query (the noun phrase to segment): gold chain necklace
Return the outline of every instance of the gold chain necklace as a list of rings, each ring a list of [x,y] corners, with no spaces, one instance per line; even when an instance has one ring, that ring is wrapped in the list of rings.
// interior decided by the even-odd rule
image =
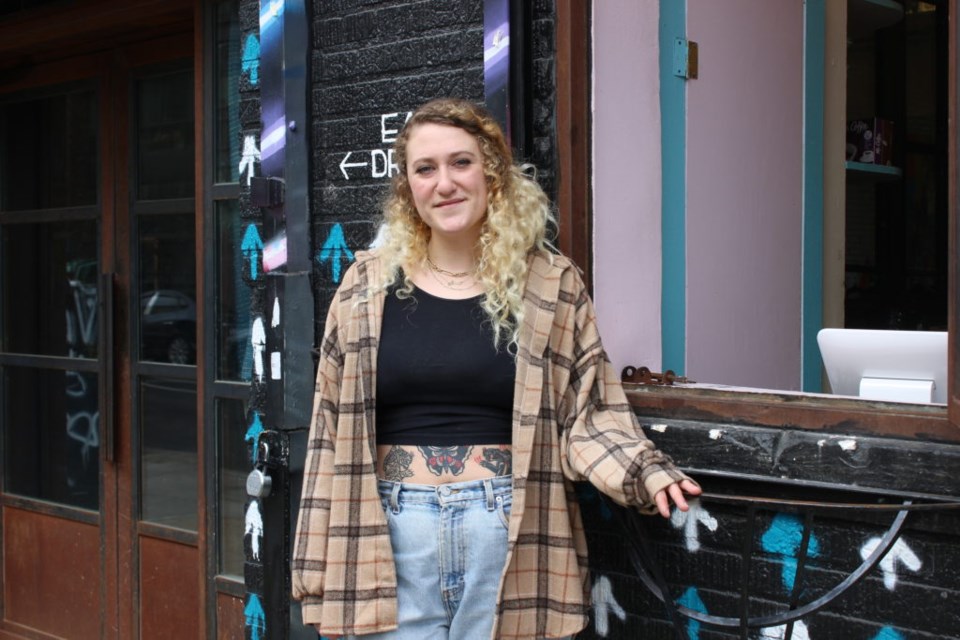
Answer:
[[[472,270],[457,272],[449,271],[442,268],[435,264],[427,254],[426,260],[429,266],[436,273],[453,278],[463,278],[472,274]]]
[[[430,271],[431,276],[444,288],[455,291],[462,291],[473,288],[476,284],[475,278],[470,277],[459,282],[455,279],[446,279],[441,277],[441,275],[431,268]]]

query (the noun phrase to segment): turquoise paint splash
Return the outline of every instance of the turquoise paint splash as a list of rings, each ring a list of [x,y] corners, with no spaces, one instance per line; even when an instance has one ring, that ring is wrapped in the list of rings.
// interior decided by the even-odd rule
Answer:
[[[246,607],[245,605],[244,611],[246,626],[250,628],[250,636],[251,640],[259,640],[266,629],[265,614],[259,598],[256,594],[250,593]]]
[[[241,69],[242,73],[248,73],[252,85],[256,86],[259,82],[260,46],[259,40],[256,35],[250,34],[247,38],[245,42],[241,61],[242,67]]]
[[[677,601],[678,604],[701,613],[707,613],[707,609],[698,592],[695,587],[689,587]],[[697,621],[692,619],[688,621],[687,632],[689,640],[699,640],[699,632],[701,624]]]
[[[782,572],[782,581],[787,592],[791,592],[794,586],[797,568],[797,561],[796,557],[799,551],[803,533],[803,521],[797,516],[786,514],[777,514],[773,519],[769,528],[761,538],[762,549],[769,553],[782,556],[783,567]],[[820,552],[819,543],[815,535],[811,534],[808,545],[807,556],[812,558],[818,556]]]
[[[872,638],[872,640],[905,640],[904,636],[895,630],[889,627],[883,627],[877,635]]]

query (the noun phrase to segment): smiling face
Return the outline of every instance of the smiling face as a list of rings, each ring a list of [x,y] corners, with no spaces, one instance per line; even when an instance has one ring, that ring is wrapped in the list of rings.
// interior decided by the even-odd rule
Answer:
[[[458,127],[429,123],[418,125],[411,131],[406,149],[407,165],[406,173],[414,204],[421,219],[431,230],[433,235],[441,238],[474,241],[479,237],[487,206],[487,184],[483,169],[483,158],[475,137]]]

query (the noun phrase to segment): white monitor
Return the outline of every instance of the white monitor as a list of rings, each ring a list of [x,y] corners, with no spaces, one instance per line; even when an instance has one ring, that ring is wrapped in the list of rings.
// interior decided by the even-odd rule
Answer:
[[[818,332],[818,343],[832,391],[836,394],[879,400],[920,403],[947,403],[947,332],[849,329],[828,328]]]

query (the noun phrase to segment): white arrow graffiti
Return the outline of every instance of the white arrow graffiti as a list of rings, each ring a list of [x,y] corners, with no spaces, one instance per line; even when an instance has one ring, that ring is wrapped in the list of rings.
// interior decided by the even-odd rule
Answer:
[[[918,557],[901,538],[896,541],[892,548],[888,551],[879,564],[880,568],[883,573],[884,586],[889,590],[894,590],[898,579],[897,572],[897,562],[901,563],[912,572],[917,572],[922,566],[922,562]],[[882,540],[878,536],[867,541],[860,551],[861,557],[865,560],[874,552]]]
[[[671,524],[678,529],[683,528],[688,551],[696,553],[700,548],[698,524],[702,524],[712,531],[716,531],[718,525],[717,520],[701,507],[698,500],[690,500],[689,505],[689,510],[685,512],[676,508],[671,515]]]
[[[256,140],[254,136],[249,135],[244,138],[243,150],[241,159],[238,169],[241,177],[247,171],[247,185],[249,186],[255,173],[256,165],[261,159],[260,151],[256,145]]]
[[[609,616],[611,612],[622,621],[626,619],[626,612],[614,597],[610,580],[605,576],[600,576],[595,582],[591,592],[595,617],[595,632],[602,637],[606,637],[609,632]]]
[[[763,628],[761,632],[760,638],[764,640],[783,640],[786,636],[786,625],[783,626]],[[809,640],[809,634],[805,625],[801,620],[794,623],[791,640]]]
[[[244,535],[251,534],[251,551],[254,559],[259,559],[260,542],[263,531],[263,526],[262,519],[257,500],[252,500],[247,510],[245,520],[245,531]]]
[[[251,332],[251,344],[253,348],[253,357],[255,374],[259,382],[263,382],[264,370],[264,353],[266,344],[265,331],[262,318],[258,317],[254,320]]]
[[[349,163],[348,161],[353,152],[352,151],[347,153],[339,165],[339,167],[345,179],[349,180],[349,176],[346,168],[368,166],[369,162],[353,163]]]

